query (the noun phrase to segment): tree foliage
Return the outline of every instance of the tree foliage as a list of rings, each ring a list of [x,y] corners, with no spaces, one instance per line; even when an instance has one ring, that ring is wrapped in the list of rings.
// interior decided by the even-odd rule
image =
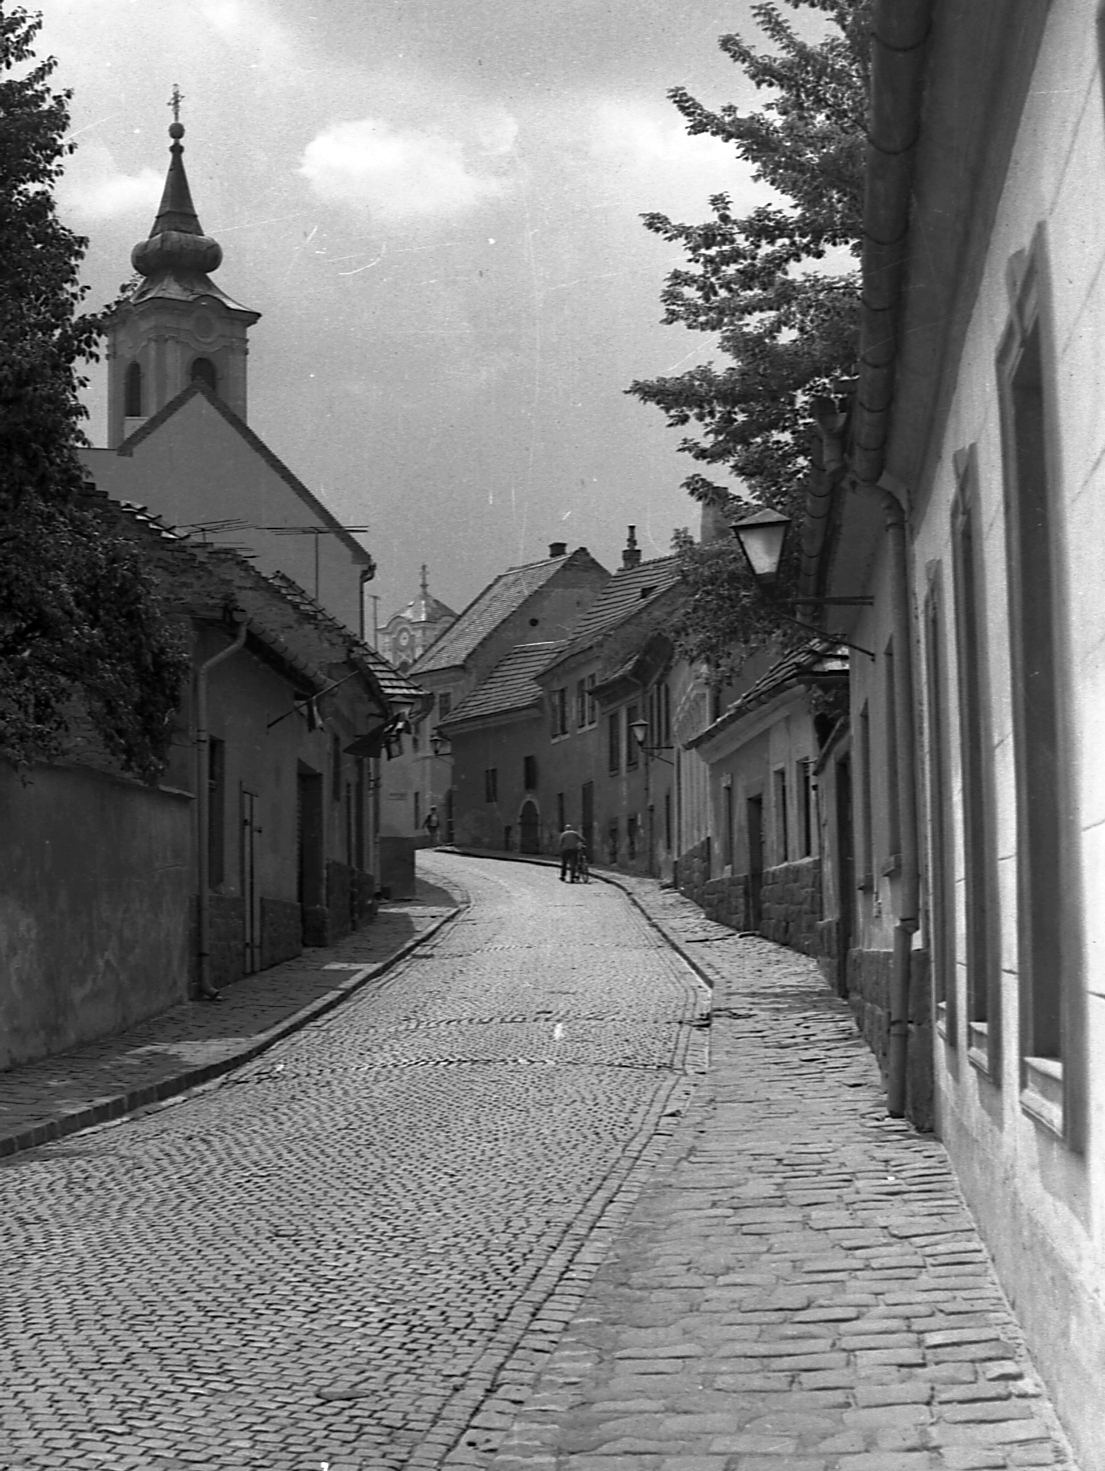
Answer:
[[[689,475],[684,487],[698,500],[724,502],[732,492],[711,475],[730,473],[754,502],[790,509],[808,454],[809,403],[853,374],[858,336],[858,272],[810,268],[830,252],[858,255],[862,209],[862,178],[868,82],[869,4],[861,0],[786,0],[792,9],[818,10],[829,25],[820,40],[804,40],[776,3],[764,0],[752,10],[771,47],[760,53],[738,35],[721,36],[720,47],[768,97],[759,110],[744,114],[731,104],[712,111],[677,86],[669,94],[693,134],[707,134],[733,144],[756,178],[780,197],[738,217],[727,194],[710,199],[711,217],[699,225],[680,224],[659,213],[644,216],[647,229],[685,250],[688,263],[670,274],[662,294],[664,322],[718,335],[717,349],[729,362],[697,366],[678,376],[636,381],[627,391],[662,410],[673,427],[695,426],[679,447],[703,467]]]
[[[68,141],[70,93],[51,88],[54,59],[36,60],[33,47],[42,19],[18,6],[0,11],[0,752],[19,763],[59,755],[65,734],[76,714],[89,718],[102,744],[122,766],[152,780],[162,767],[186,659],[131,548],[79,499],[84,476],[76,448],[83,442],[79,365],[95,359],[102,319],[79,311],[85,293],[78,276],[87,242],[58,220],[53,191],[74,145]]]

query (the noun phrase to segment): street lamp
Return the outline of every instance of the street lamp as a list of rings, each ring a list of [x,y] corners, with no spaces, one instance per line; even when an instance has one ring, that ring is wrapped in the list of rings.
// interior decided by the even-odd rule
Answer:
[[[648,747],[647,740],[649,727],[646,720],[641,719],[628,724],[628,728],[638,748],[643,751],[646,757],[657,759],[671,765],[675,764],[657,753],[661,751],[673,749],[669,746]]]
[[[433,731],[430,739],[430,743],[433,754],[436,757],[445,754],[451,754],[450,749],[450,740],[439,727]]]
[[[766,597],[774,606],[775,615],[813,634],[830,637],[821,630],[782,611],[785,606],[833,605],[846,606],[870,606],[874,600],[869,596],[841,597],[805,597],[796,600],[776,599],[775,590],[787,533],[791,525],[791,518],[769,509],[760,509],[730,527],[739,544],[753,578]],[[875,658],[870,650],[835,635],[832,641]]]
[[[773,587],[777,579],[787,532],[791,524],[791,518],[769,509],[762,509],[733,524],[732,529],[757,584],[765,588]]]

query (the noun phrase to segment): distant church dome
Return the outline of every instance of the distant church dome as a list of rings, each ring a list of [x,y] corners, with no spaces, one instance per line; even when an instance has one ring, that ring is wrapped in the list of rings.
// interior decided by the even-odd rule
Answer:
[[[455,622],[458,614],[429,593],[426,564],[421,567],[420,594],[393,616],[380,631],[380,651],[396,668],[405,669],[414,663],[421,654]]]

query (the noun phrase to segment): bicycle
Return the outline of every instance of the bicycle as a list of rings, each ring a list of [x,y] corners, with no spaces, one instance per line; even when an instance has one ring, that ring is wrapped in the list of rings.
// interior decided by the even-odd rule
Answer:
[[[577,850],[576,865],[574,880],[585,883],[589,882],[589,865],[586,850],[582,846]]]

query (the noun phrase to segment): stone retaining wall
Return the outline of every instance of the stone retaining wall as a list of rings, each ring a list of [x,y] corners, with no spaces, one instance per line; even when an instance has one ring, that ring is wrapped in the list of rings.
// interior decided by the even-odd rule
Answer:
[[[931,1011],[931,979],[928,951],[915,950],[911,953],[906,1115],[921,1130],[932,1130],[934,1117],[933,1042]],[[874,1055],[885,1081],[888,1067],[889,1039],[889,996],[893,964],[893,951],[869,951],[854,949],[848,955],[848,1000],[858,1028]]]
[[[812,857],[781,865],[764,872],[761,893],[761,912],[760,933],[767,938],[809,955],[816,956],[820,954],[820,939],[818,931],[822,915],[821,863],[819,858]]]
[[[266,969],[271,966],[300,955],[303,947],[303,924],[299,903],[274,899],[262,896],[260,903],[261,909],[261,968]]]

